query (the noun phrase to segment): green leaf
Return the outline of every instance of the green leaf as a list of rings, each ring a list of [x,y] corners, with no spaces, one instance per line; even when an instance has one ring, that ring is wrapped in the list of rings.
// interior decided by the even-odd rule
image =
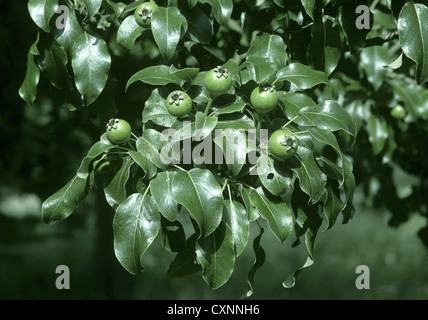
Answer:
[[[254,238],[253,243],[253,250],[255,255],[255,259],[253,264],[250,269],[247,275],[247,279],[248,289],[241,298],[246,298],[250,297],[253,293],[253,288],[254,278],[255,274],[259,268],[263,266],[265,259],[266,255],[264,250],[260,244],[262,234],[264,233],[264,229],[260,227],[260,232],[258,236]]]
[[[365,47],[367,34],[370,32],[370,28],[368,29],[358,29],[356,26],[356,20],[359,16],[358,17],[356,13],[357,1],[346,1],[343,6],[339,9],[339,13],[338,20],[341,26],[348,45],[351,51],[351,55],[357,53],[361,48]],[[370,11],[370,15],[369,19],[372,27],[373,15]]]
[[[284,167],[280,162],[274,160],[270,157],[268,157],[267,166],[266,170],[264,170],[263,174],[259,174],[259,178],[265,188],[272,194],[276,196],[279,196],[285,193],[290,186],[291,180],[291,172]]]
[[[166,145],[167,141],[163,134],[153,129],[145,129],[142,136],[137,139],[136,145],[137,151],[143,155],[154,165],[158,168],[162,170],[166,170],[168,168],[167,159],[164,158],[161,153],[160,150]]]
[[[293,288],[295,285],[297,276],[301,273],[300,272],[309,267],[312,266],[314,261],[313,261],[309,256],[303,266],[299,268],[288,276],[284,282],[282,284],[284,288]]]
[[[281,82],[286,80],[291,82],[301,89],[309,89],[315,86],[320,84],[324,84],[330,87],[334,96],[338,96],[335,87],[331,85],[325,72],[312,69],[309,67],[300,63],[292,63],[287,66],[279,70],[277,74],[277,78],[275,82],[277,81]]]
[[[199,68],[188,68],[178,69],[173,65],[170,66],[170,71],[172,75],[173,75],[179,79],[183,82],[192,83],[193,81],[197,76],[199,72]]]
[[[102,4],[102,0],[80,0],[86,7],[88,11],[88,14],[89,18],[94,16],[99,10]]]
[[[225,114],[229,114],[238,112],[242,112],[245,107],[247,104],[244,102],[240,102],[238,101],[227,106],[221,107],[217,109],[214,110],[213,114],[217,116],[218,115]]]
[[[254,221],[258,219],[260,215],[258,211],[256,206],[254,205],[253,204],[251,200],[253,189],[249,187],[245,187],[241,184],[238,184],[239,192],[246,209],[248,213],[249,220],[250,222]]]
[[[166,8],[162,7],[158,7],[152,14],[151,27],[154,39],[158,46],[161,54],[168,59],[172,58],[175,52],[176,48],[181,36],[181,29],[183,22],[184,18],[177,7],[170,7]]]
[[[244,130],[255,129],[255,125],[253,120],[246,115],[244,114],[236,114],[238,115],[232,117],[228,117],[227,119],[220,120],[217,122],[216,129],[220,129],[227,130],[225,129]]]
[[[223,212],[223,198],[221,188],[211,171],[203,169],[195,168],[188,171],[181,171],[176,174],[172,183],[172,192],[174,200],[184,206],[198,225],[200,230],[200,238],[206,237],[213,233],[220,223]]]
[[[223,26],[227,26],[229,22],[233,9],[233,1],[231,0],[199,0],[200,3],[209,3],[211,6],[213,10],[212,11],[214,17],[219,24]]]
[[[319,201],[323,195],[325,186],[327,181],[327,177],[320,169],[315,161],[313,151],[305,146],[301,143],[298,148],[297,153],[299,156],[299,160],[294,159],[291,164],[290,169],[296,173],[299,180],[300,187],[310,198],[311,203],[313,204]]]
[[[126,199],[127,195],[126,188],[126,184],[129,178],[130,174],[130,168],[133,163],[132,157],[128,156],[123,159],[121,166],[118,170],[111,173],[105,176],[104,183],[104,191],[106,200],[111,207],[115,208]]]
[[[250,56],[241,66],[240,68],[245,68],[252,67],[254,71],[254,76],[253,80],[260,85],[263,84],[272,82],[274,74],[276,70],[276,66],[273,62],[269,62],[266,58],[255,56]]]
[[[145,252],[159,233],[160,227],[160,216],[157,210],[154,200],[146,194],[142,195],[138,193],[131,195],[118,206],[113,219],[114,251],[117,258],[121,265],[130,273],[136,275],[141,274],[144,270],[142,263],[142,258]]]
[[[136,21],[134,15],[131,15],[124,19],[118,29],[116,39],[117,43],[121,45],[128,50],[132,49],[137,39],[146,29],[140,26]]]
[[[248,51],[247,56],[250,60],[254,57],[257,57],[265,59],[268,62],[274,63],[277,68],[281,68],[285,67],[287,63],[286,46],[283,40],[280,36],[266,33],[262,33],[261,35],[257,35],[252,39],[250,48]]]
[[[314,23],[311,28],[312,39],[310,46],[310,50],[313,64],[316,69],[325,71],[328,76],[336,69],[342,55],[342,42],[341,33],[338,25],[333,26],[333,22],[322,14],[322,15],[315,19]]]
[[[86,196],[91,188],[92,184],[92,177],[82,178],[76,175],[63,187],[43,202],[42,207],[42,221],[49,224],[55,223],[68,217],[77,207]]]
[[[279,102],[286,117],[291,120],[292,119],[299,115],[294,121],[296,124],[304,126],[311,126],[312,124],[311,120],[306,116],[300,114],[300,110],[306,107],[316,106],[316,104],[308,95],[301,93],[287,93],[283,91],[278,91],[278,96]]]
[[[156,65],[158,66],[153,66],[145,68],[139,71],[132,76],[128,81],[126,85],[126,91],[130,85],[138,81],[152,85],[159,86],[163,86],[169,84],[175,84],[179,85],[180,81],[177,77],[172,74],[171,73],[170,67],[163,65]]]
[[[177,172],[171,171],[167,171],[165,172],[160,172],[155,178],[150,181],[150,188],[151,194],[157,205],[158,209],[163,216],[170,221],[176,220],[178,213],[178,203],[174,200],[172,192],[172,182]]]
[[[64,28],[60,29],[56,28],[54,31],[54,34],[57,41],[63,46],[69,57],[72,55],[72,50],[73,46],[78,38],[83,34],[83,30],[76,18],[75,10],[70,10],[67,19],[65,19],[65,24]]]
[[[329,185],[326,189],[327,196],[325,201],[324,203],[323,212],[328,222],[328,224],[324,231],[331,229],[334,225],[337,219],[338,215],[343,209],[344,205],[340,199],[340,195],[338,195],[334,192],[333,191],[333,187]]]
[[[299,114],[304,116],[315,126],[323,130],[331,131],[335,131],[342,130],[349,134],[355,138],[357,134],[357,128],[355,122],[348,112],[336,102],[331,100],[327,100],[315,106],[306,107],[300,110]]]
[[[315,6],[315,1],[309,0],[302,0],[301,2],[306,12],[311,18],[313,20],[314,20]]]
[[[212,38],[214,33],[213,24],[209,17],[205,14],[206,13],[197,7],[191,10],[184,10],[183,14],[187,20],[189,25],[188,32],[187,34],[190,39],[191,40],[197,43],[204,44],[209,44]]]
[[[157,171],[157,170],[156,166],[152,164],[145,154],[135,151],[131,150],[127,152],[131,157],[134,162],[145,172],[145,174],[144,178],[151,179],[156,175]]]
[[[232,274],[234,268],[235,258],[233,236],[231,231],[225,223],[221,222],[214,232],[207,236],[199,239],[196,244],[196,254],[198,262],[201,264],[203,270],[202,275],[207,284],[213,289],[216,289],[225,284]]]
[[[111,60],[106,43],[103,39],[99,39],[90,35],[85,32],[77,38],[73,46],[72,53],[72,65],[75,77],[75,81],[77,89],[82,95],[84,105],[88,106],[96,100],[103,90],[107,81],[110,68]]]
[[[367,131],[372,148],[373,153],[376,155],[380,154],[384,147],[388,138],[389,129],[388,131],[388,125],[386,121],[376,116],[372,115],[368,120],[367,125]]]
[[[225,221],[231,231],[234,245],[234,249],[236,257],[238,257],[246,247],[248,241],[250,230],[248,215],[246,210],[244,206],[240,203],[229,198],[228,200],[224,200],[225,216]]]
[[[176,121],[176,117],[170,114],[167,108],[165,99],[160,96],[158,88],[154,89],[145,103],[142,115],[142,121],[144,124],[150,121],[158,125],[165,127],[171,127],[174,123]]]
[[[195,116],[195,123],[193,137],[195,141],[201,141],[207,137],[209,135],[210,135],[215,128],[218,120],[218,118],[214,116],[207,116],[202,112],[197,112]]]
[[[320,142],[333,148],[336,153],[338,156],[343,166],[341,171],[342,181],[341,186],[344,182],[345,178],[345,167],[349,166],[349,161],[344,155],[338,143],[335,135],[330,131],[325,130],[321,130],[317,128],[310,128],[309,131],[310,135],[316,140]]]
[[[28,9],[31,17],[37,26],[46,32],[50,32],[50,27],[49,23],[56,11],[58,6],[58,0],[28,0]]]
[[[92,170],[92,164],[93,160],[102,154],[114,147],[114,146],[108,139],[105,133],[101,137],[99,141],[94,144],[89,150],[87,154],[83,159],[77,171],[77,176],[81,178],[86,179]]]
[[[38,32],[36,40],[31,46],[27,55],[27,67],[25,77],[23,82],[19,89],[19,94],[22,99],[28,104],[33,104],[36,98],[37,94],[37,87],[40,77],[40,71],[35,61],[35,56],[38,56],[40,54],[37,47],[39,40],[39,34]]]
[[[289,208],[285,202],[274,200],[269,199],[265,194],[262,188],[260,186],[257,190],[252,188],[251,196],[251,200],[252,204],[256,207],[259,213],[264,219],[268,221],[270,228],[275,235],[281,242],[281,243],[285,240],[291,235],[293,227],[293,221],[291,212]]]
[[[314,245],[317,233],[320,227],[322,222],[322,218],[318,213],[318,206],[308,204],[311,198],[301,192],[297,186],[293,191],[291,198],[291,206],[296,217],[296,231],[297,241],[301,241],[299,239],[302,234],[305,238],[305,245],[310,258],[313,260],[314,258],[313,249],[314,251]]]
[[[400,42],[404,54],[414,61],[417,65],[416,74],[417,83],[423,83],[428,81],[428,27],[426,23],[428,16],[428,7],[422,4],[416,4],[413,2],[408,2],[403,6],[399,15],[397,29],[398,29]]]
[[[43,69],[46,73],[48,78],[53,86],[60,89],[68,89],[70,84],[70,76],[68,72],[67,66],[68,60],[67,54],[64,48],[54,38],[50,38],[43,48],[41,50],[43,54],[43,58],[41,62]]]
[[[246,161],[247,152],[247,148],[246,137],[244,133],[239,130],[228,128],[223,130],[216,130],[214,139],[214,143],[221,149],[223,157],[221,158],[217,159],[217,152],[216,155],[216,164],[222,164],[224,159],[228,167],[230,175],[235,176],[239,174],[243,167]]]

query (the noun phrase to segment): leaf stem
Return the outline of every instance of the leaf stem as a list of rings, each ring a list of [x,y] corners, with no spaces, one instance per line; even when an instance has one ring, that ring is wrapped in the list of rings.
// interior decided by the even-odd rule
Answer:
[[[309,130],[302,130],[304,131],[293,132],[293,134],[298,135],[299,134],[303,134],[309,132]]]
[[[213,100],[213,98],[210,98],[205,109],[204,114],[207,115],[212,104]]]
[[[283,130],[285,128],[299,117],[299,115],[297,115],[290,120],[284,125],[282,126]]]
[[[228,187],[228,179],[226,178],[221,190],[223,193],[223,189],[224,190],[227,185]]]
[[[173,166],[181,170],[181,171],[188,172],[186,170],[175,164]]]

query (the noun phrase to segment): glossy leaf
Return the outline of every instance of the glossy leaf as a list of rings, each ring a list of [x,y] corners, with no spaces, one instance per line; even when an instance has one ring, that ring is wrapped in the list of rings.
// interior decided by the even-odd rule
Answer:
[[[400,43],[404,54],[414,61],[417,65],[416,78],[419,84],[428,81],[428,27],[426,23],[428,16],[428,7],[422,4],[410,2],[407,2],[403,7],[399,15],[397,28],[399,32]]]
[[[280,36],[266,33],[256,36],[252,39],[250,48],[248,51],[247,57],[251,59],[254,57],[258,57],[275,64],[279,68],[285,67],[287,63],[287,57],[284,53],[286,52],[286,46],[283,40]]]
[[[91,17],[95,16],[95,15],[99,10],[102,4],[102,0],[81,0],[82,2],[86,7],[88,12],[88,16]]]
[[[275,161],[269,156],[267,163],[267,167],[264,173],[259,175],[259,178],[265,188],[272,194],[276,196],[279,196],[285,193],[290,186],[291,180],[291,172],[285,168],[281,162]]]
[[[248,241],[250,230],[248,215],[246,210],[244,206],[240,203],[231,199],[227,199],[229,200],[224,200],[225,216],[225,221],[231,231],[234,245],[234,249],[236,257],[238,257],[246,247]]]
[[[153,36],[159,48],[161,54],[166,58],[171,59],[175,52],[176,48],[181,36],[181,28],[183,24],[183,19],[185,19],[181,14],[177,7],[170,7],[166,8],[162,7],[158,7],[152,14],[151,25]]]
[[[341,34],[338,26],[333,26],[333,22],[322,15],[315,19],[314,23],[311,28],[312,39],[310,47],[312,59],[315,68],[319,70],[325,71],[327,75],[330,75],[336,68],[340,60],[342,53],[342,43]]]
[[[315,106],[306,107],[300,110],[299,114],[303,115],[310,120],[313,125],[323,130],[327,130],[332,131],[342,130],[354,137],[355,137],[357,133],[356,128],[355,122],[348,112],[336,102],[332,100],[327,100]]]
[[[154,200],[146,194],[142,195],[137,193],[130,196],[117,207],[113,220],[114,251],[118,260],[125,269],[130,273],[136,275],[141,274],[144,270],[142,263],[142,259],[145,252],[159,233],[160,227],[160,216],[157,210]]]
[[[164,172],[160,172],[155,178],[150,181],[150,188],[151,194],[157,205],[158,209],[163,216],[170,221],[174,221],[178,215],[178,203],[174,199],[172,192],[172,183],[175,176],[177,172],[171,171],[166,171]]]
[[[308,95],[301,93],[287,93],[283,91],[279,91],[278,96],[279,102],[285,115],[289,119],[296,119],[293,121],[297,124],[305,126],[311,126],[312,124],[310,118],[304,115],[300,114],[300,110],[306,107],[316,106],[316,104]],[[296,118],[296,116],[300,116]]]
[[[175,76],[171,72],[170,67],[163,65],[156,65],[158,66],[153,66],[145,68],[139,71],[132,76],[128,81],[126,85],[126,89],[128,89],[130,85],[138,81],[149,84],[153,85],[160,86],[166,85],[171,83],[174,84],[180,84],[180,80]]]
[[[281,243],[285,240],[291,235],[293,227],[293,221],[291,212],[288,206],[285,202],[272,201],[266,196],[262,188],[253,189],[251,195],[251,200],[252,204],[256,207],[258,211],[263,218],[268,221],[269,227],[275,235],[281,242]]]
[[[212,12],[214,17],[219,24],[223,26],[227,26],[233,10],[233,1],[231,0],[199,0],[199,2],[204,3],[208,3],[210,4],[212,8]]]
[[[237,176],[242,169],[246,161],[247,151],[247,146],[245,133],[239,130],[228,128],[227,129],[215,131],[214,143],[220,148],[222,155],[222,159],[217,159],[216,163],[223,163],[223,159],[225,164],[227,164],[229,171],[232,176]],[[217,158],[217,152],[215,157]]]
[[[42,205],[42,221],[49,224],[55,223],[68,217],[77,207],[86,196],[90,190],[92,185],[92,177],[82,178],[75,175],[67,184],[44,201]]]
[[[105,176],[104,183],[104,191],[106,200],[111,207],[115,208],[127,198],[126,185],[130,175],[130,166],[134,163],[131,157],[127,156],[123,160],[121,165],[119,169]]]
[[[118,29],[116,39],[117,43],[130,51],[134,45],[137,38],[141,36],[145,29],[138,24],[135,19],[134,15],[131,15],[125,18]]]
[[[31,46],[29,51],[27,55],[27,67],[25,77],[23,82],[19,89],[19,95],[26,103],[31,105],[35,101],[37,94],[37,87],[40,77],[40,71],[35,61],[35,56],[38,56],[40,54],[37,47],[39,40],[39,34],[37,34],[37,38],[35,42]]]
[[[160,96],[158,87],[154,90],[153,90],[149,97],[144,104],[142,115],[142,121],[144,124],[150,121],[158,125],[165,127],[171,127],[176,120],[176,117],[170,114],[167,108],[165,99]]]
[[[100,141],[96,142],[89,150],[86,156],[82,160],[80,165],[77,171],[77,176],[86,179],[92,170],[92,162],[98,157],[109,150],[115,146],[110,142],[105,134],[103,134],[100,139]]]
[[[137,139],[136,145],[137,151],[143,155],[148,159],[149,159],[151,163],[161,170],[165,170],[168,166],[167,161],[169,159],[165,159],[160,152],[167,142],[163,137],[162,133],[159,132],[153,129],[146,129],[143,133],[143,135]]]
[[[204,11],[196,7],[195,9],[189,10],[184,11],[183,14],[187,20],[189,25],[187,34],[190,39],[195,42],[202,44],[209,44],[214,34],[213,23],[205,13]]]
[[[200,238],[206,237],[213,233],[220,223],[223,212],[223,198],[221,188],[211,171],[203,169],[195,168],[187,172],[183,171],[178,172],[175,176],[172,183],[172,193],[174,200],[184,206],[188,211],[190,215],[196,222],[200,230]]]
[[[46,32],[50,32],[50,27],[49,23],[56,11],[58,6],[58,0],[28,0],[28,9],[31,17],[37,26]]]
[[[336,90],[329,81],[327,76],[324,72],[312,69],[309,67],[300,63],[292,63],[287,66],[283,68],[278,71],[276,81],[289,81],[296,85],[300,89],[309,89],[315,86],[320,84],[324,84],[330,87],[332,91],[333,95],[337,95]]]
[[[202,275],[205,281],[212,289],[216,289],[225,284],[231,275],[234,269],[235,257],[233,235],[230,229],[223,221],[214,232],[207,236],[199,239],[196,244],[196,254],[198,262],[201,264],[203,270]]]
[[[264,250],[260,243],[261,241],[261,237],[264,232],[264,229],[260,227],[260,231],[258,236],[254,238],[253,243],[253,249],[255,257],[253,264],[250,269],[247,275],[247,279],[248,289],[241,298],[246,298],[250,297],[253,293],[253,291],[254,277],[258,269],[263,266],[263,265],[265,261],[266,255]]]
[[[64,48],[53,38],[48,41],[43,49],[43,58],[41,62],[43,69],[46,73],[52,85],[57,88],[62,89],[68,89],[70,85],[70,79],[69,73],[67,68],[68,58]]]
[[[306,147],[301,144],[298,148],[297,153],[299,156],[299,161],[293,161],[293,165],[289,168],[296,173],[299,180],[300,187],[310,198],[311,203],[313,204],[319,201],[323,195],[327,179],[326,175],[320,169],[315,161],[312,149]]]
[[[76,18],[76,14],[74,10],[70,10],[67,19],[65,19],[65,24],[64,28],[60,29],[55,29],[54,34],[57,41],[63,46],[69,57],[72,55],[72,50],[73,46],[78,38],[83,34],[83,30]]]
[[[83,103],[87,106],[94,102],[102,92],[106,84],[110,67],[111,60],[106,43],[103,39],[98,39],[85,32],[77,38],[73,46],[72,53],[72,65],[75,78],[76,87],[82,96]]]

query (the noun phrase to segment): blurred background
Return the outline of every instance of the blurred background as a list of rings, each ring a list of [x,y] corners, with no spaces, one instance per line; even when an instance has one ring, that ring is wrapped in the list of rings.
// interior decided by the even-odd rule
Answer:
[[[163,248],[158,237],[144,256],[145,273],[137,278],[127,273],[115,258],[113,250],[112,226],[113,210],[106,204],[99,181],[80,207],[69,218],[54,225],[46,225],[41,222],[40,213],[41,204],[50,195],[64,185],[74,173],[80,161],[94,141],[99,138],[100,132],[89,120],[85,110],[70,112],[66,106],[57,103],[52,86],[42,81],[38,87],[40,94],[35,106],[29,107],[19,98],[18,89],[25,75],[27,53],[36,36],[36,30],[28,14],[26,1],[0,1],[0,86],[1,90],[0,119],[0,299],[238,299],[247,289],[246,276],[254,260],[252,240],[258,233],[257,229],[252,230],[250,241],[244,253],[237,259],[235,269],[229,282],[214,292],[204,282],[199,273],[184,278],[168,279],[165,274],[174,256]],[[369,205],[362,190],[358,189],[356,195],[357,214],[353,221],[318,234],[314,252],[315,264],[301,272],[293,289],[284,289],[281,284],[289,274],[305,262],[307,254],[304,247],[291,248],[292,238],[281,245],[271,232],[264,232],[261,244],[266,253],[266,262],[255,275],[253,299],[428,299],[428,252],[416,234],[426,223],[426,219],[416,213],[410,215],[407,221],[393,228],[388,223],[391,214],[381,208],[375,208]],[[67,265],[70,271],[70,290],[58,290],[54,284],[58,275],[55,271],[58,265]],[[358,290],[354,284],[358,276],[355,269],[360,265],[367,265],[370,271],[370,290]],[[404,185],[411,185],[411,178],[404,175],[400,178]]]

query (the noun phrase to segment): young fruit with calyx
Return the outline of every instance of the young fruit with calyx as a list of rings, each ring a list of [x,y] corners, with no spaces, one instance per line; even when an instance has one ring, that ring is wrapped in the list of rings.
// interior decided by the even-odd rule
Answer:
[[[125,120],[116,118],[109,120],[106,126],[106,130],[107,138],[114,144],[122,144],[128,141],[131,136],[131,127],[129,123]]]
[[[267,113],[271,111],[277,106],[278,100],[277,93],[273,85],[265,85],[263,86],[259,86],[254,89],[253,90],[250,96],[250,100],[253,107],[258,113],[263,114]]]
[[[152,14],[157,7],[158,7],[155,3],[149,2],[145,2],[143,3],[137,7],[134,13],[135,19],[138,24],[143,27],[148,28],[151,26],[151,22]]]
[[[204,78],[206,87],[209,92],[211,97],[214,98],[223,94],[229,91],[232,86],[232,80],[229,71],[225,68],[219,66],[215,68],[208,71]]]
[[[167,108],[169,113],[174,116],[179,117],[183,117],[187,115],[190,111],[192,108],[192,101],[188,94],[186,92],[179,90],[177,90],[170,93],[167,98]]]
[[[272,155],[276,158],[282,160],[286,160],[292,158],[296,154],[298,146],[298,139],[293,133],[285,129],[281,129],[274,132],[269,139],[268,144],[269,150]]]

